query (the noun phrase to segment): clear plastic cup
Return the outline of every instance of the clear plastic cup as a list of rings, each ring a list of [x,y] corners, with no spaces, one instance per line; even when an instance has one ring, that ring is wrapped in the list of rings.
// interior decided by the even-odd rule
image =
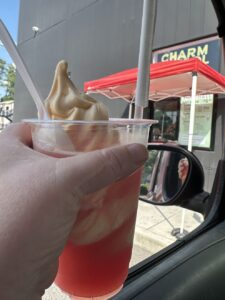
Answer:
[[[72,299],[107,299],[120,291],[127,276],[131,255],[141,176],[141,168],[129,176],[85,197],[86,208],[79,212],[68,242],[59,260],[59,267],[55,282],[63,291],[70,295]],[[112,119],[108,121],[95,121],[91,122],[54,120],[47,121],[39,120],[25,120],[32,128],[33,147],[38,151],[56,157],[64,157],[73,155],[79,152],[87,152],[112,146],[133,143],[141,143],[147,145],[150,125],[157,122],[152,120]]]

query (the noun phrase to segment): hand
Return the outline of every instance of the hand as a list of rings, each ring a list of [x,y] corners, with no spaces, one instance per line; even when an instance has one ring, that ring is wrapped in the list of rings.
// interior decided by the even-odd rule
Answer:
[[[180,160],[178,164],[178,174],[180,181],[181,179],[182,184],[184,183],[188,173],[189,169],[189,164],[187,159],[185,158],[184,158]]]
[[[144,146],[136,144],[132,144],[128,146],[119,146],[77,155],[73,157],[61,158],[50,157],[33,150],[30,130],[28,125],[16,124],[8,127],[0,135],[0,164],[1,168],[0,179],[0,280],[1,285],[0,299],[14,300],[41,299],[45,289],[49,287],[56,275],[58,263],[58,258],[62,251],[75,221],[77,213],[82,207],[82,196],[102,188],[119,179],[128,175],[141,166],[147,158],[147,152]]]

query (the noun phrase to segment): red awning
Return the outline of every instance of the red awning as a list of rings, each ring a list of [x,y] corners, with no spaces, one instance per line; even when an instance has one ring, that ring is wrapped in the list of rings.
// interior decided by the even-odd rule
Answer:
[[[150,71],[151,72],[150,76],[151,80],[150,85],[149,100],[162,100],[171,97],[175,97],[190,96],[192,87],[192,74],[196,72],[198,76],[197,87],[197,95],[225,93],[225,77],[201,61],[197,58],[191,58],[191,59],[175,61],[168,61],[151,64]],[[114,99],[121,98],[127,101],[129,101],[133,99],[135,95],[137,76],[137,68],[133,68],[95,80],[84,83],[84,91],[90,93],[99,93],[104,95],[109,98]]]

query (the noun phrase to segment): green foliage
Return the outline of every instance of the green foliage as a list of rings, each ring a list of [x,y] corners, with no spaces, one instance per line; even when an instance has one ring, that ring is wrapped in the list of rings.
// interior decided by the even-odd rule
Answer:
[[[140,188],[140,195],[147,195],[148,193],[148,189],[146,184],[142,184]]]
[[[158,152],[157,150],[150,150],[149,153],[149,157],[144,166],[144,168],[142,178],[142,184],[147,184],[148,186],[149,182],[152,172],[155,162]]]
[[[14,100],[15,84],[16,70],[14,65],[12,64],[7,64],[4,60],[0,59],[0,86],[4,92],[4,94],[2,98],[1,97],[1,101]]]
[[[4,60],[0,59],[0,86],[2,86],[2,81],[5,75],[6,62]]]
[[[154,166],[157,158],[157,156],[159,152],[158,150],[150,150],[148,159],[145,164],[142,176],[140,190],[140,195],[144,196],[148,194],[148,191],[150,182],[153,169]]]

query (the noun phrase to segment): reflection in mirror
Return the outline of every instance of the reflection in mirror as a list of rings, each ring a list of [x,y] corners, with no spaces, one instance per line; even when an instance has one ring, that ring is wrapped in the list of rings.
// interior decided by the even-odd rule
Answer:
[[[174,151],[150,150],[149,153],[149,158],[145,165],[141,189],[141,196],[147,198],[145,199],[157,204],[164,203],[169,201],[179,192],[187,177],[189,169],[189,163],[187,157],[180,153]]]

